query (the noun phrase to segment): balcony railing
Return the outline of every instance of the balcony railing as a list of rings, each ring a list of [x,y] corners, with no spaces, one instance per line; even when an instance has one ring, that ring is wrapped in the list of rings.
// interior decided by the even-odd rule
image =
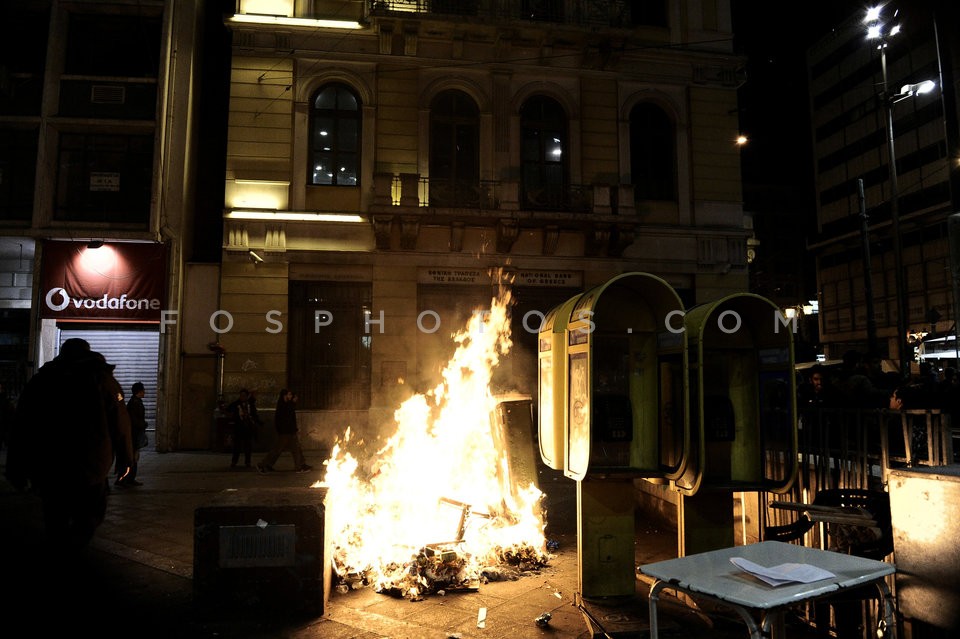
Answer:
[[[470,209],[485,211],[549,211],[575,213],[622,214],[634,214],[634,208],[611,207],[611,203],[618,199],[610,194],[620,189],[633,189],[628,185],[621,186],[601,185],[560,185],[532,188],[526,188],[518,181],[479,180],[475,181],[428,178],[413,174],[396,175],[378,172],[374,177],[374,205],[380,207],[400,206],[411,208],[425,207],[435,209],[441,208]]]
[[[457,19],[468,16],[491,21],[520,21],[558,23],[589,27],[597,26],[630,28],[642,24],[643,16],[632,14],[630,4],[627,0],[576,0],[572,2],[565,0],[370,0],[370,14],[376,16],[422,14],[434,17],[446,17]]]

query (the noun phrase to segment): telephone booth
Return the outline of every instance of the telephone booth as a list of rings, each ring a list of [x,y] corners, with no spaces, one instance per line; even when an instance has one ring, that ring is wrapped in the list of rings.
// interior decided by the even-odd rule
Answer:
[[[581,296],[577,295],[546,313],[542,322],[538,337],[538,362],[539,412],[538,427],[540,452],[543,463],[553,470],[565,470],[567,420],[565,387],[567,324],[573,307]]]
[[[580,594],[585,600],[635,595],[634,553],[635,533],[634,521],[635,499],[633,480],[639,478],[677,479],[683,475],[688,451],[686,337],[683,330],[668,330],[666,321],[683,316],[683,305],[675,290],[657,276],[638,272],[622,274],[564,303],[545,317],[540,333],[540,401],[539,430],[543,460],[577,481],[579,582]]]
[[[689,309],[684,318],[688,350],[689,404],[691,419],[689,457],[683,474],[673,482],[681,496],[678,520],[681,556],[735,545],[733,493],[763,491],[782,493],[791,487],[797,472],[796,390],[795,385],[792,323],[767,299],[750,293],[739,293]]]

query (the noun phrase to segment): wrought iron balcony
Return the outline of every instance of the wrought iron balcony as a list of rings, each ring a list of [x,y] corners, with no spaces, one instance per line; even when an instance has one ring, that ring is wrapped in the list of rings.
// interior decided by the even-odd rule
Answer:
[[[632,28],[638,26],[666,26],[666,13],[655,12],[651,15],[642,14],[643,9],[626,0],[502,0],[370,0],[370,16],[399,16],[406,17],[415,14],[438,18],[461,19],[466,16],[494,22],[513,21],[541,22],[589,27],[609,27]]]

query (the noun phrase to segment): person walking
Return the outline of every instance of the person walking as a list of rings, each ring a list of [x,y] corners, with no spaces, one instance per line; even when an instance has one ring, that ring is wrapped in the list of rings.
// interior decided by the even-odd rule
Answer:
[[[297,396],[290,390],[285,388],[280,391],[277,402],[275,414],[275,428],[278,434],[277,442],[257,466],[259,472],[266,473],[274,470],[273,466],[283,451],[289,450],[293,458],[295,468],[297,472],[306,472],[312,470],[312,466],[306,465],[298,436],[298,428],[296,412]]]
[[[117,464],[115,485],[119,487],[141,486],[142,482],[137,479],[140,450],[148,445],[146,432],[147,424],[145,417],[145,407],[142,400],[145,395],[145,387],[143,383],[137,382],[131,386],[131,397],[126,406],[131,421],[131,436],[133,447],[133,456],[128,473],[124,476],[122,467]]]
[[[52,554],[76,554],[85,548],[104,519],[109,489],[108,478],[115,459],[125,475],[133,457],[130,423],[121,387],[113,375],[114,366],[106,362],[102,354],[92,351],[88,342],[77,337],[64,341],[56,358],[41,367],[25,386],[18,402],[16,419],[9,443],[6,474],[12,485],[22,491],[31,486],[41,498],[44,526]]]
[[[251,468],[252,444],[256,430],[261,424],[255,401],[249,390],[245,388],[240,390],[238,399],[234,400],[228,407],[228,412],[231,416],[233,421],[231,469],[237,470],[240,455],[243,454],[246,468]]]

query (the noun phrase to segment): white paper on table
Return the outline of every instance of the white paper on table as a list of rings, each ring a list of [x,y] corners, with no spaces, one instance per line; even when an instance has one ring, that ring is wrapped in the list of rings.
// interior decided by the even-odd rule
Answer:
[[[810,564],[792,563],[786,563],[771,567],[765,567],[740,557],[731,557],[730,561],[740,569],[753,575],[774,587],[794,582],[809,583],[836,576],[833,573]]]

